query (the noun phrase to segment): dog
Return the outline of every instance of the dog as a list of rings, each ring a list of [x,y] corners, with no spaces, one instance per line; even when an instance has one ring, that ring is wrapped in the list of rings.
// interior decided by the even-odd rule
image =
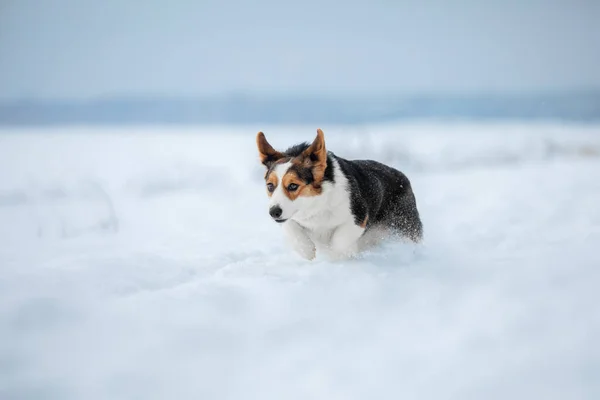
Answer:
[[[257,132],[256,141],[261,163],[266,167],[265,180],[271,218],[282,226],[289,243],[300,256],[308,260],[315,259],[317,252],[326,254],[331,259],[345,259],[354,257],[392,235],[418,243],[423,239],[423,227],[410,181],[402,172],[374,160],[346,160],[326,150],[324,132],[317,128],[317,135],[312,144],[304,143],[295,145],[282,152],[275,150],[268,142],[263,132]]]

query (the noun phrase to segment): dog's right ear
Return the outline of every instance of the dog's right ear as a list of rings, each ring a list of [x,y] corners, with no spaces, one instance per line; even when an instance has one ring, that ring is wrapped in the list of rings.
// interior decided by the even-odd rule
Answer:
[[[267,141],[263,132],[258,132],[256,139],[258,149],[261,162],[264,165],[268,168],[275,162],[280,159],[284,157],[284,155],[273,148]]]

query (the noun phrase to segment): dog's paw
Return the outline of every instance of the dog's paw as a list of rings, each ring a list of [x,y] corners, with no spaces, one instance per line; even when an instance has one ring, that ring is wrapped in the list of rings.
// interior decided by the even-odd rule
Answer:
[[[300,249],[295,249],[298,255],[299,255],[304,259],[309,261],[313,261],[316,257],[316,250],[314,247],[311,249],[306,248]]]

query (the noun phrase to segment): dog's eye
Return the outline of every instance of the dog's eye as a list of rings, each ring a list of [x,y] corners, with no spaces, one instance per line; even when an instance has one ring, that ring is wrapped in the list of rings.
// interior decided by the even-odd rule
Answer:
[[[272,183],[267,183],[267,190],[270,192],[274,192],[272,191],[276,188],[275,187]]]
[[[292,183],[288,185],[287,190],[291,192],[292,192],[298,189],[298,185],[294,183]]]

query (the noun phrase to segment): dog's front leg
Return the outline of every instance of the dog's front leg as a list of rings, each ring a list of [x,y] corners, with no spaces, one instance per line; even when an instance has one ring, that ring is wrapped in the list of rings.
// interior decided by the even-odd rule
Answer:
[[[305,229],[293,220],[288,220],[282,225],[288,242],[300,256],[308,260],[313,260],[316,255],[315,245],[309,237]]]
[[[330,249],[330,257],[335,260],[350,258],[358,254],[359,250],[359,240],[364,232],[365,229],[351,222],[343,224],[336,228],[332,235],[329,247]]]

